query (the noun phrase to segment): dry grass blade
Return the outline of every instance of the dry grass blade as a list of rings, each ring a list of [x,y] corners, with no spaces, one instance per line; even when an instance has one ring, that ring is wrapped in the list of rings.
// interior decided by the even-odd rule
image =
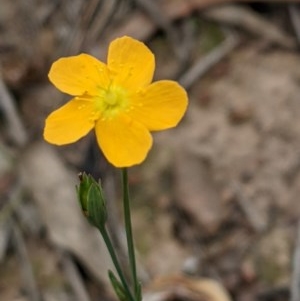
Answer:
[[[40,301],[41,299],[40,293],[39,293],[37,284],[35,280],[33,271],[26,248],[25,242],[21,232],[17,224],[13,222],[13,235],[15,247],[19,256],[21,270],[23,282],[24,284],[24,289],[28,295],[30,300],[33,301]]]
[[[192,67],[183,74],[179,81],[187,90],[202,76],[231,52],[238,46],[239,40],[237,36],[230,34],[225,40],[222,44],[212,51],[205,56],[200,58],[199,60],[194,63]]]
[[[289,36],[279,28],[278,28],[273,24],[251,10],[241,6],[235,5],[226,5],[219,7],[215,7],[208,9],[203,12],[203,15],[211,20],[219,22],[227,25],[236,26],[237,28],[245,30],[257,36],[261,37],[265,40],[285,48],[289,48],[294,49],[296,45],[294,39]]]

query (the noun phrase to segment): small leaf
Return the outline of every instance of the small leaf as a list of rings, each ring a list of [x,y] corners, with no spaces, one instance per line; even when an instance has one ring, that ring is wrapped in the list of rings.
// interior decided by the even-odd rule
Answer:
[[[127,296],[126,292],[123,286],[120,282],[115,276],[111,270],[109,270],[108,273],[109,278],[112,285],[114,289],[114,290],[120,301],[127,301],[130,299]]]

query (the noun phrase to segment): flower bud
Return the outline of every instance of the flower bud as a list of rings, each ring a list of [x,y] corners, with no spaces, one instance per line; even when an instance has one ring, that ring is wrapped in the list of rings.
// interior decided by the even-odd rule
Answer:
[[[100,229],[104,227],[106,222],[107,218],[106,202],[103,195],[103,191],[101,185],[90,175],[85,174],[84,172],[79,175],[80,182],[79,186],[76,187],[77,191],[78,198],[83,212],[91,224]]]

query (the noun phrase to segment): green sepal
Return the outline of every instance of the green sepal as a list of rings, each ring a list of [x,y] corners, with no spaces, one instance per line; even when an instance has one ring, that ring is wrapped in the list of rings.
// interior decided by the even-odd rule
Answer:
[[[107,215],[106,202],[104,197],[102,188],[100,183],[97,182],[92,176],[85,173],[79,174],[80,184],[76,188],[77,193],[79,201],[82,211],[92,225],[96,226],[97,228],[102,229],[105,225],[107,219]]]
[[[91,223],[98,228],[101,229],[104,227],[107,220],[107,213],[106,204],[100,184],[96,183],[92,183],[88,191],[87,200],[87,217],[90,222]]]
[[[94,180],[91,176],[83,172],[84,173],[79,173],[78,178],[79,176],[80,184],[76,186],[77,195],[79,202],[80,205],[85,215],[87,214],[87,201],[88,201],[87,197],[89,189]]]
[[[115,276],[111,270],[109,270],[108,273],[109,278],[112,285],[114,289],[114,290],[120,301],[127,301],[131,298],[127,297],[126,292],[123,286],[120,282]]]

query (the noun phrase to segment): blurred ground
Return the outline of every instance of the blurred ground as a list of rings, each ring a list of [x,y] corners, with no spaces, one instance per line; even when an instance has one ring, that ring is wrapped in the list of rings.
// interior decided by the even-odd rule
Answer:
[[[109,166],[99,152],[92,134],[73,145],[56,148],[43,142],[42,135],[45,117],[68,99],[49,84],[47,74],[52,62],[59,57],[88,52],[105,61],[107,46],[112,39],[125,34],[143,40],[155,53],[157,65],[156,79],[175,79],[187,88],[190,100],[189,109],[182,123],[175,129],[155,135],[155,145],[145,163],[130,170],[134,231],[139,258],[140,276],[145,284],[145,300],[254,301],[300,300],[299,282],[300,278],[299,200],[300,186],[300,60],[298,45],[300,36],[300,5],[293,1],[229,1],[181,0],[91,1],[2,0],[0,9],[0,300],[36,301],[101,300],[115,300],[107,280],[107,271],[111,264],[97,231],[88,225],[78,208],[75,192],[78,172],[84,170],[101,179],[109,202],[110,216],[109,227],[119,249],[121,258],[125,259],[121,215],[119,174]]]

